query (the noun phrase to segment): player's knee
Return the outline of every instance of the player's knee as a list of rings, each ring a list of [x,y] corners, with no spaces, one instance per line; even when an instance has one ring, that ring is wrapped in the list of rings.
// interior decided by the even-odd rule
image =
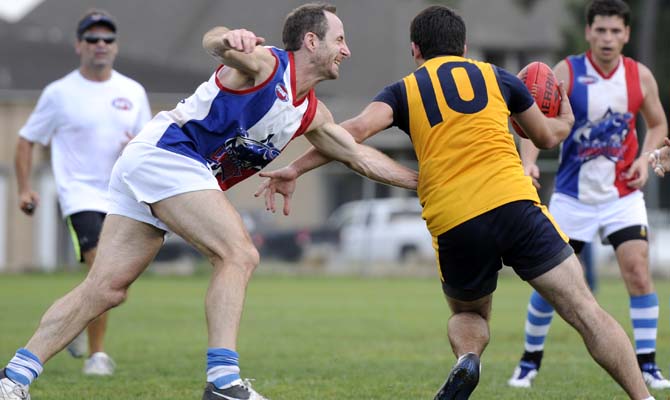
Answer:
[[[624,274],[624,278],[626,282],[629,289],[633,295],[645,294],[650,292],[652,287],[651,278],[647,270],[645,269],[639,269],[638,271],[629,273],[630,274]]]
[[[110,282],[96,282],[88,278],[84,283],[85,286],[84,291],[84,299],[87,303],[96,307],[96,311],[103,312],[111,308],[117,307],[127,299],[128,293],[128,288],[114,285]]]
[[[211,262],[215,267],[220,265],[226,267],[235,267],[243,269],[247,273],[252,273],[260,261],[260,255],[254,244],[247,240],[242,240],[240,241],[226,246],[218,251],[214,251],[210,257]]]

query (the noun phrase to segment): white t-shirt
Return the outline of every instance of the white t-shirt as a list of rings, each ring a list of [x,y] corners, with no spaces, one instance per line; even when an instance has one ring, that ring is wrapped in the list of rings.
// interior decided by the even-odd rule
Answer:
[[[102,82],[91,81],[83,77],[78,69],[48,85],[41,95],[35,108],[19,135],[27,140],[51,146],[51,158],[61,209],[64,217],[83,211],[108,212],[108,197],[107,192],[112,168],[127,139],[127,134],[135,136],[152,117],[146,93],[141,84],[115,71],[109,80]]]

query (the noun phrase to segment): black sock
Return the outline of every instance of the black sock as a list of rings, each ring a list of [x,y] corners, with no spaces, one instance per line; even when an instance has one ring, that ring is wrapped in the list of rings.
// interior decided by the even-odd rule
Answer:
[[[651,363],[655,364],[655,352],[650,352],[652,353],[638,354],[636,355],[637,357],[638,364],[641,368],[643,364]]]
[[[543,351],[541,350],[542,351],[538,351],[532,352],[524,351],[524,352],[522,356],[521,361],[528,361],[532,362],[536,364],[539,371],[541,364],[541,363],[543,356]]]

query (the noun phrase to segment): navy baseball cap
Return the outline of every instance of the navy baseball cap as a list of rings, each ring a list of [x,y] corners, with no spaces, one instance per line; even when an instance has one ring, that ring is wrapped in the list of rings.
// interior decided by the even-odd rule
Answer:
[[[100,25],[108,27],[112,32],[116,33],[116,24],[113,18],[110,14],[103,10],[96,9],[90,11],[85,14],[79,22],[77,28],[77,37],[81,39],[83,33],[92,27],[96,25]]]

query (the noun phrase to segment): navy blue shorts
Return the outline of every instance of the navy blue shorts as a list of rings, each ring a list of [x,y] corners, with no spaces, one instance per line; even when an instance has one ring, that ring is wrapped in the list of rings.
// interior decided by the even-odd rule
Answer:
[[[562,233],[545,207],[529,200],[511,202],[496,208],[463,223],[437,237],[438,261],[444,293],[449,297],[464,301],[472,301],[490,294],[496,289],[498,272],[503,265],[511,266],[523,280],[531,280],[554,268],[574,253],[568,242],[568,238]]]
[[[102,227],[106,214],[101,212],[93,211],[83,211],[68,216],[66,220],[74,247],[76,257],[80,262],[84,262],[83,254],[97,246]]]

